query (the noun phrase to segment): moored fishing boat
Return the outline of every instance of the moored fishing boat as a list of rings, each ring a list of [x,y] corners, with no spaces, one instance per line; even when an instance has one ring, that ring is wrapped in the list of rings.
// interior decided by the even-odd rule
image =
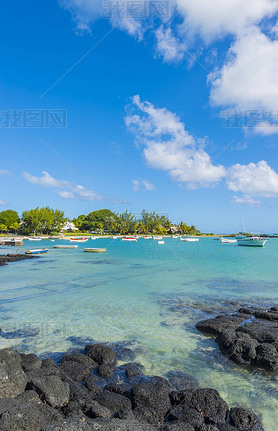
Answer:
[[[80,243],[83,242],[87,242],[88,240],[88,238],[70,238],[70,242],[76,242]]]
[[[33,250],[25,250],[25,254],[38,254],[47,253],[48,251],[48,249],[35,249]]]
[[[56,249],[77,249],[78,247],[78,245],[54,245],[53,248]]]
[[[229,244],[233,243],[237,243],[237,239],[231,239],[225,238],[221,238],[221,242],[224,243]]]
[[[237,241],[239,246],[264,247],[264,246],[268,240],[265,238],[253,236],[254,237],[244,238]]]
[[[28,237],[28,240],[31,241],[40,241],[43,239],[39,237]]]
[[[142,239],[150,240],[148,239],[152,239],[152,236],[146,235],[142,237],[144,238]]]
[[[181,238],[179,239],[183,242],[198,242],[199,240],[199,238]]]
[[[137,238],[133,237],[122,237],[122,241],[137,242]]]
[[[153,236],[153,240],[161,240],[164,238],[161,236]]]
[[[159,242],[158,240],[158,244],[161,245],[165,244],[165,242],[160,240]]]
[[[84,253],[85,252],[96,253],[102,253],[106,252],[106,248],[83,248]]]

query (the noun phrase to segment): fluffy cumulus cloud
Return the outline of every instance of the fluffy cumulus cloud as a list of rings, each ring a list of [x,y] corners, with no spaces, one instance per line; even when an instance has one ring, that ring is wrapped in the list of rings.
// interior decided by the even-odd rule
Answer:
[[[64,180],[58,180],[53,177],[47,172],[43,171],[40,177],[33,176],[27,172],[23,172],[22,177],[29,182],[43,187],[50,188],[54,189],[61,198],[66,199],[80,199],[92,201],[101,199],[101,196],[92,190],[84,187],[80,185],[76,185],[70,181]]]
[[[153,3],[145,0],[121,0],[116,2],[111,0],[58,0],[60,5],[71,12],[79,30],[90,29],[96,20],[105,17],[117,28],[125,31],[140,40],[154,36],[156,48],[155,55],[163,58],[166,63],[182,61],[187,53],[186,59],[191,62],[195,58],[201,64],[198,59],[199,53],[203,53],[206,48],[213,49],[216,42],[229,36],[232,41],[224,59],[208,76],[211,103],[215,106],[229,106],[241,109],[263,109],[272,110],[277,109],[278,91],[277,77],[278,65],[278,26],[274,22],[274,18],[278,12],[278,0],[173,0],[168,3],[169,10],[155,10],[156,19],[150,20],[150,8],[145,6]],[[254,127],[254,131],[266,135],[277,133],[277,128],[261,121],[265,127]],[[189,54],[193,48],[194,55]],[[262,31],[267,28],[267,32]]]
[[[229,51],[226,62],[220,70],[215,71],[209,75],[209,80],[211,84],[211,102],[215,105],[229,105],[239,109],[252,110],[260,109],[267,111],[278,110],[278,40],[273,40],[268,37],[257,27],[250,28],[234,42]],[[264,124],[263,131],[267,130],[267,124]],[[257,118],[263,120],[263,114]]]
[[[145,179],[141,179],[140,178],[132,180],[133,188],[134,191],[139,191],[141,188],[142,186],[145,190],[149,191],[151,191],[155,190],[155,186],[149,181]]]
[[[234,192],[240,192],[249,197],[255,196],[262,197],[274,197],[278,196],[278,174],[270,167],[266,161],[261,161],[256,164],[254,163],[250,163],[246,165],[236,164],[229,168],[227,175],[227,187]]]
[[[128,130],[134,134],[135,142],[142,153],[149,166],[158,169],[168,172],[172,180],[185,184],[188,189],[214,186],[222,181],[228,189],[235,193],[233,203],[256,206],[260,204],[260,198],[269,198],[278,197],[278,174],[270,167],[266,161],[261,161],[257,163],[241,164],[235,164],[229,167],[214,164],[204,147],[204,141],[193,136],[185,129],[185,125],[177,115],[164,108],[156,107],[148,101],[141,101],[140,96],[133,96],[132,104],[128,106],[125,120]],[[140,179],[134,179],[133,184],[134,191],[138,191],[142,185],[149,191],[151,185]]]
[[[277,0],[213,0],[209,1],[205,0],[176,0],[177,8],[180,15],[184,20],[184,25],[186,34],[196,35],[202,38],[206,43],[210,43],[217,38],[223,37],[228,35],[241,34],[248,26],[259,24],[263,18],[269,17],[278,10],[278,4]]]
[[[169,111],[165,108],[160,108],[156,107],[149,102],[145,102],[141,101],[139,96],[132,97],[132,105],[129,107],[125,121],[128,128],[135,136],[136,141],[142,149],[144,157],[150,166],[159,169],[169,172],[172,179],[178,182],[186,184],[187,188],[208,187],[213,186],[221,180],[225,175],[225,167],[213,164],[208,153],[203,149],[204,144],[203,140],[197,139],[188,133],[184,124],[177,115]]]

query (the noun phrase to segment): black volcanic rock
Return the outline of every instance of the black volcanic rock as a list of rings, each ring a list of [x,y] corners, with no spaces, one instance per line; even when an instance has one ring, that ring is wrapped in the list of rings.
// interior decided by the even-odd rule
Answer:
[[[230,410],[216,390],[195,388],[196,381],[186,374],[174,372],[168,374],[172,381],[171,386],[167,380],[160,377],[149,377],[142,375],[143,367],[139,364],[128,363],[117,368],[114,362],[115,356],[101,346],[90,350],[94,359],[80,353],[65,355],[58,367],[53,360],[40,360],[35,354],[20,355],[11,348],[0,351],[0,431],[155,431],[263,431],[255,413],[237,407]],[[257,356],[262,361],[272,362],[273,344],[254,342],[258,343]],[[252,339],[249,334],[240,332],[233,329],[225,341]],[[98,368],[103,367],[113,368],[113,377],[103,377],[96,374],[96,363]],[[170,392],[176,379],[181,382],[182,390]]]
[[[236,427],[239,431],[252,431],[254,428],[259,422],[257,417],[253,412],[240,408],[232,408],[230,411],[230,421],[232,425]]]
[[[277,317],[278,319],[277,307],[273,307],[269,310],[249,308],[240,308],[241,318],[238,314],[231,316],[219,316],[215,318],[199,322],[196,327],[203,332],[217,335],[216,341],[222,353],[229,357],[233,361],[240,365],[246,365],[264,369],[268,371],[276,371],[278,368],[278,330]]]
[[[204,418],[207,422],[215,424],[220,423],[224,423],[226,419],[228,411],[228,406],[226,402],[222,399],[217,391],[213,389],[198,389],[193,391],[191,400],[189,404],[190,408],[194,409],[201,413]]]
[[[0,399],[2,398],[15,397],[22,393],[25,389],[26,385],[28,381],[27,377],[24,372],[21,365],[21,357],[15,350],[11,349],[5,349],[0,351]]]
[[[37,258],[39,257],[37,256],[21,254],[8,254],[6,255],[0,255],[0,266],[3,266],[7,264],[7,263],[19,261],[28,259]]]
[[[88,356],[100,365],[106,365],[113,366],[116,362],[116,353],[109,347],[104,345],[98,344],[94,344],[96,345],[87,345],[85,348],[85,352],[87,356]]]

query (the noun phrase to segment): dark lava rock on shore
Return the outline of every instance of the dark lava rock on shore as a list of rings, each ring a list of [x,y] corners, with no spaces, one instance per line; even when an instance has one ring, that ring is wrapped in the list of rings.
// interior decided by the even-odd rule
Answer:
[[[264,369],[268,371],[278,371],[278,307],[273,307],[269,310],[254,308],[243,308],[239,309],[237,314],[231,315],[220,315],[215,318],[199,322],[196,326],[199,330],[207,334],[217,336],[216,341],[222,353],[229,357],[231,360],[240,365],[246,365]]]
[[[117,367],[115,353],[112,349],[103,345],[98,344],[86,346],[85,353],[72,353],[65,355],[58,366],[51,358],[42,360],[33,354],[20,354],[12,349],[0,350],[0,431],[7,431],[212,431],[263,431],[258,418],[253,412],[238,407],[230,409],[216,390],[200,388],[194,378],[182,373],[172,372],[168,374],[170,381],[160,377],[150,377],[143,375],[143,368],[140,364],[130,363]],[[109,367],[113,376],[103,377],[99,372],[99,367]]]
[[[0,255],[0,266],[3,266],[7,264],[7,263],[19,261],[23,260],[28,259],[38,258],[38,256],[29,255],[21,254],[8,254],[6,255]]]

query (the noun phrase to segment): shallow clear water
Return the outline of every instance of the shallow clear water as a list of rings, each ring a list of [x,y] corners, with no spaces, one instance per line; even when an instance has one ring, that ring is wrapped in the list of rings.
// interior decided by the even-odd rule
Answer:
[[[262,414],[265,431],[275,431],[278,418],[278,376],[238,367],[220,354],[213,339],[207,338],[195,329],[195,324],[200,320],[211,317],[224,307],[228,311],[235,311],[239,304],[274,305],[278,303],[278,240],[270,240],[264,248],[240,247],[234,244],[222,244],[209,238],[202,238],[196,243],[182,243],[177,239],[167,238],[164,245],[158,245],[157,241],[140,239],[136,244],[109,239],[89,240],[74,250],[51,249],[54,244],[70,243],[62,240],[33,242],[25,241],[25,246],[19,249],[48,247],[49,253],[36,259],[13,263],[0,269],[0,326],[4,332],[20,329],[37,328],[40,332],[37,336],[8,339],[0,338],[0,348],[12,346],[21,350],[40,354],[59,352],[84,345],[91,338],[98,342],[126,342],[137,354],[136,361],[143,363],[148,374],[162,375],[171,370],[183,371],[197,378],[200,385],[217,389],[230,406],[238,404],[253,408],[258,413]],[[81,247],[107,247],[107,254],[84,253]],[[2,248],[2,252],[16,252],[14,248]]]

